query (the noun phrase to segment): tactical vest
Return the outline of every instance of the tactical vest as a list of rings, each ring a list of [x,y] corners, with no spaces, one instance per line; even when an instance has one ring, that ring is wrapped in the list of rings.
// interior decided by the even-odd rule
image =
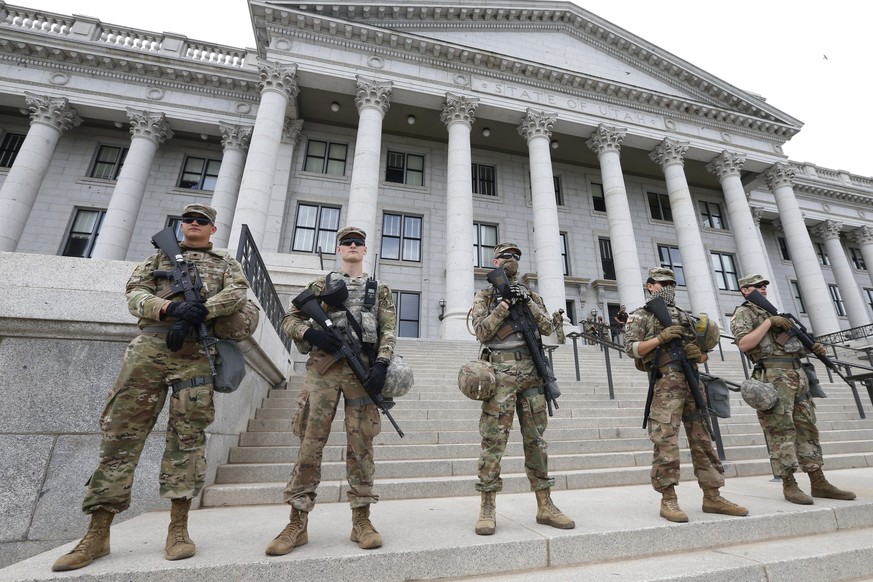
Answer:
[[[788,337],[787,333],[779,329],[777,334],[772,327],[763,337],[757,346],[745,353],[753,362],[772,357],[782,357],[801,358],[805,349],[796,337]],[[747,308],[755,315],[752,330],[760,325],[772,315],[762,308],[749,302],[745,302],[736,309]]]
[[[341,306],[330,308],[327,314],[336,327],[371,350],[376,350],[378,342],[378,316],[379,312],[378,283],[375,279],[371,279],[363,277],[344,277],[349,294],[344,304],[346,310]],[[357,321],[360,326],[362,335],[358,337],[357,333],[349,323],[347,313]],[[343,276],[337,273],[329,273],[328,278],[336,275]],[[370,281],[370,290],[368,294],[368,281]]]
[[[691,314],[673,305],[666,305],[673,325],[681,325],[685,331],[683,339],[683,344],[694,342],[696,339],[696,334],[694,330],[694,320]],[[662,360],[658,362],[658,366],[662,366],[668,363],[666,352],[657,349],[650,352],[641,358],[646,367],[653,363],[656,353],[660,354]],[[644,309],[643,311],[649,319],[654,328],[651,337],[657,336],[664,328],[657,319],[654,314]]]
[[[513,324],[512,317],[508,316],[492,339],[482,345],[493,351],[499,351],[503,350],[518,351],[522,350],[527,351],[527,346],[524,340],[523,334],[517,326]],[[492,313],[495,307],[502,301],[502,297],[493,288],[488,303],[488,314]],[[533,324],[537,337],[540,337],[539,331],[534,323]]]

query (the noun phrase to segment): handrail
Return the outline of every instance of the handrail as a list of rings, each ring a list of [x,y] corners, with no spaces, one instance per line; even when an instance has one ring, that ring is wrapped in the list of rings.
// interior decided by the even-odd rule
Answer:
[[[873,336],[873,324],[865,324],[865,325],[815,337],[817,342],[831,345],[844,343],[856,339],[862,339]]]

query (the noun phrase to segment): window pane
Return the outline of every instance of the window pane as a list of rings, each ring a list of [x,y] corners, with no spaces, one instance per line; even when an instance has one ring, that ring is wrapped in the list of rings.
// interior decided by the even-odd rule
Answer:
[[[298,209],[298,214],[297,223],[298,227],[315,227],[318,214],[318,207],[305,205],[300,205]]]
[[[401,258],[400,253],[400,238],[384,237],[382,245],[382,258],[398,260]]]
[[[403,259],[411,261],[420,261],[420,241],[415,239],[403,239]]]
[[[402,217],[399,215],[393,215],[385,214],[383,218],[383,236],[400,236],[401,232],[401,227]]]
[[[314,249],[313,245],[315,232],[313,230],[297,229],[295,233],[294,242],[291,250],[300,251],[311,251]]]
[[[406,217],[404,224],[404,237],[414,238],[421,239],[421,226],[422,222],[421,218],[413,217]]]
[[[407,157],[407,169],[412,170],[423,172],[424,166],[424,157],[416,155],[409,154]]]

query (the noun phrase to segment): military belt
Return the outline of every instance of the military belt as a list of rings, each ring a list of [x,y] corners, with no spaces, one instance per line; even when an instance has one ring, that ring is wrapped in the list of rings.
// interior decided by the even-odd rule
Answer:
[[[210,374],[209,376],[197,376],[187,380],[174,383],[170,385],[173,392],[175,394],[184,389],[204,385],[213,383],[213,378]]]
[[[781,357],[776,357],[772,358],[760,359],[756,364],[760,364],[765,368],[798,369],[801,367],[801,363],[799,359],[795,358]]]
[[[141,329],[141,333],[151,333],[166,334],[169,330],[170,326],[151,325],[145,327]]]
[[[520,396],[524,398],[535,396],[539,394],[544,394],[544,386],[534,386],[536,387],[529,388],[521,392]]]
[[[530,360],[531,358],[530,354],[526,352],[516,351],[505,351],[501,352],[491,352],[488,357],[490,362],[495,363],[503,363],[515,361]]]
[[[671,362],[659,367],[659,371],[663,374],[669,373],[671,371],[677,371],[682,372],[683,370],[681,364]]]

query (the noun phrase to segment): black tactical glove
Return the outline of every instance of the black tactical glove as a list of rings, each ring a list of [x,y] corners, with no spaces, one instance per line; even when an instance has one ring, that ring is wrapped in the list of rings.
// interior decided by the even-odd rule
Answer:
[[[191,332],[193,328],[192,324],[184,320],[180,320],[173,323],[170,327],[166,337],[166,345],[171,352],[178,352],[182,347],[186,338]]]
[[[328,353],[335,353],[341,346],[341,341],[332,334],[326,331],[310,328],[304,334],[303,339],[312,345],[319,348]]]
[[[188,322],[196,326],[204,322],[208,314],[208,309],[202,302],[185,300],[184,301],[171,303],[167,308],[166,313],[171,316]]]
[[[684,328],[679,325],[672,325],[662,330],[657,336],[661,346],[671,341],[682,338],[684,334]]]
[[[510,298],[518,301],[524,303],[528,303],[531,298],[530,294],[527,288],[517,283],[510,284]]]
[[[383,389],[386,381],[388,364],[385,360],[379,359],[375,363],[371,369],[369,377],[364,386],[367,391],[381,395]]]

